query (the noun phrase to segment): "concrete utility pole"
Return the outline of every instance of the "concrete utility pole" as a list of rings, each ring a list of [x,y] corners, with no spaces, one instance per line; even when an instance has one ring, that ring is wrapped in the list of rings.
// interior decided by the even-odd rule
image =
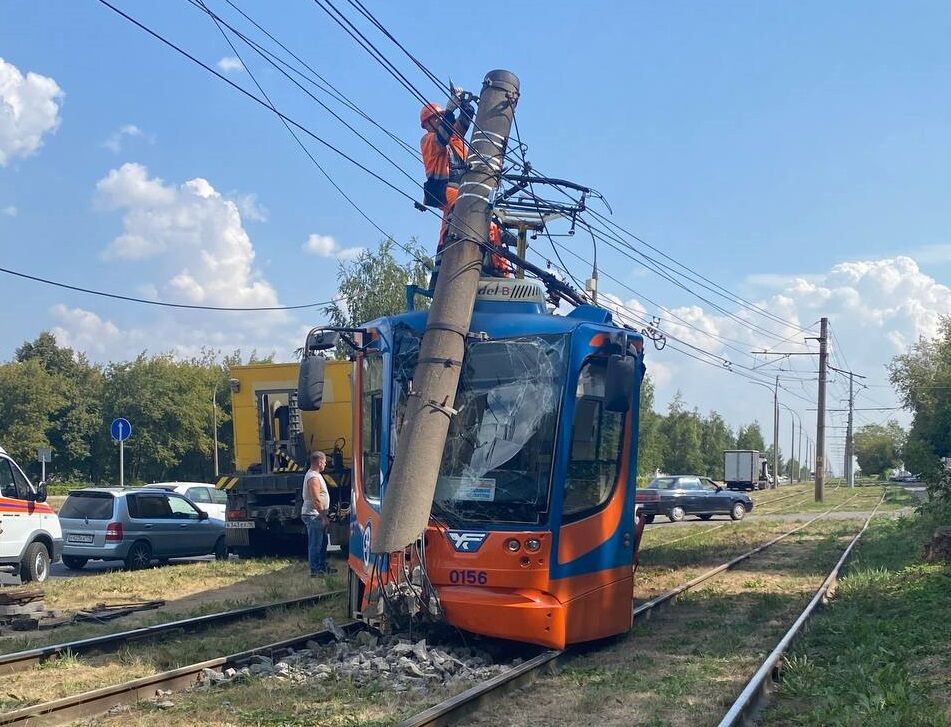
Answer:
[[[213,413],[213,435],[214,457],[214,475],[216,479],[219,475],[219,454],[218,450],[217,421],[217,406],[216,397],[217,389],[215,388],[212,395]]]
[[[816,459],[815,502],[822,502],[826,466],[825,449],[825,425],[826,391],[828,328],[828,318],[822,316],[820,326],[819,347],[819,374],[815,455]]]
[[[831,370],[848,375],[849,379],[848,417],[846,431],[846,439],[844,451],[844,476],[850,488],[854,486],[854,470],[853,461],[854,451],[853,428],[853,417],[855,409],[854,404],[854,378],[867,378],[853,372],[829,366]]]
[[[774,452],[773,463],[774,464],[773,471],[774,484],[777,488],[779,484],[779,454],[778,450],[779,436],[779,422],[780,420],[779,413],[778,392],[779,380],[778,374],[775,379],[774,396],[774,408],[773,447]]]
[[[467,160],[468,169],[462,179],[458,198],[448,224],[447,240],[413,379],[414,383],[382,507],[379,533],[372,538],[372,552],[387,553],[403,548],[416,540],[428,524],[440,466],[454,404],[483,258],[482,243],[488,240],[491,210],[488,199],[499,183],[505,151],[519,94],[519,79],[508,71],[494,70],[484,78]]]
[[[854,481],[852,451],[853,419],[854,397],[854,378],[850,371],[849,378],[849,407],[845,449],[845,468],[844,472],[849,488],[854,487]]]
[[[803,436],[802,427],[802,420],[800,416],[799,421],[799,432],[797,458],[797,469],[796,478],[797,484],[801,482],[801,469],[803,464],[801,454],[802,456],[802,440]]]
[[[790,410],[791,446],[789,456],[789,462],[792,463],[795,451],[795,423],[792,412]],[[791,485],[793,482],[793,475],[792,468],[790,465],[789,472],[789,479]]]

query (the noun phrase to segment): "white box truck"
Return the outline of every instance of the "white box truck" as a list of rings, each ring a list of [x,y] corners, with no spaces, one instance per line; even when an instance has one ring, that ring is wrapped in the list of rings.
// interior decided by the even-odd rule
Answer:
[[[760,452],[753,450],[729,450],[724,452],[724,480],[729,490],[742,490],[765,489],[773,485],[773,479],[770,474],[767,461]]]

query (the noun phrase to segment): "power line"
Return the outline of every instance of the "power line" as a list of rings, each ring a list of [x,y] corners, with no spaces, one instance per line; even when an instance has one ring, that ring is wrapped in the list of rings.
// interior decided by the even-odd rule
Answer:
[[[283,119],[324,146],[413,203],[417,202],[413,197],[389,181],[349,155],[314,132],[270,105],[265,101],[223,75],[178,45],[110,3],[109,0],[99,0],[97,1],[164,44],[203,68],[244,95]]]
[[[309,77],[272,53],[267,51],[273,58],[308,82],[326,93],[359,115],[367,121],[385,133],[418,161],[422,160],[419,151],[410,145],[398,136],[380,124],[349,98],[332,83],[309,64],[251,17],[231,0],[225,0],[232,8],[275,43],[312,74],[314,78]]]
[[[0,267],[0,271],[9,275],[56,287],[87,294],[149,305],[172,308],[213,311],[249,312],[285,311],[311,308],[325,306],[338,302],[338,298],[327,301],[288,306],[232,307],[174,303],[146,299],[76,286],[35,276],[6,268]]]

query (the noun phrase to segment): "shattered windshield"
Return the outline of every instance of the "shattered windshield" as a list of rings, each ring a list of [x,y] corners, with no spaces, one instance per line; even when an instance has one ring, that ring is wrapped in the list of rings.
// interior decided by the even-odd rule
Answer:
[[[547,512],[558,415],[566,366],[567,336],[557,335],[474,342],[468,345],[459,387],[454,406],[458,413],[452,419],[438,479],[433,515],[448,521],[511,522],[537,524],[544,521]]]

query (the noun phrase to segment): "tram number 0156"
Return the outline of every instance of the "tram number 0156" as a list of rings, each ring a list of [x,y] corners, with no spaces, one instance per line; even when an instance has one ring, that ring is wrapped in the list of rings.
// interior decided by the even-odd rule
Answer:
[[[449,575],[450,583],[454,585],[487,585],[487,574],[485,571],[465,570],[450,570]]]

